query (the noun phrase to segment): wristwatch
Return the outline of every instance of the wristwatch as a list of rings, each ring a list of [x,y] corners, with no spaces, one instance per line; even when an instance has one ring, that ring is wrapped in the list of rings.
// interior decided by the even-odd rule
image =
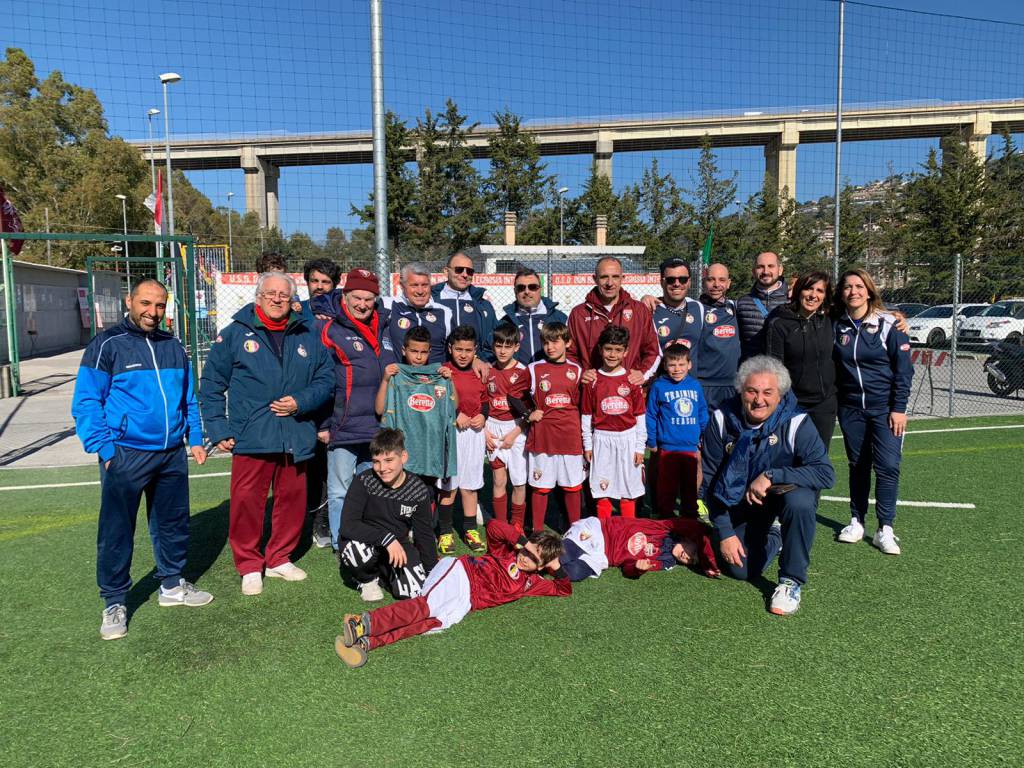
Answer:
[[[768,469],[763,472],[764,475],[770,482],[773,481],[773,471],[772,469]]]

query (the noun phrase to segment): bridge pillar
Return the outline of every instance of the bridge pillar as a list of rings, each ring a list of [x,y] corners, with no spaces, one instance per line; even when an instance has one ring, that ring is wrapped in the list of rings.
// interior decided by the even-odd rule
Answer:
[[[992,132],[992,113],[976,113],[974,123],[969,126],[969,131],[967,137],[968,145],[981,162],[984,163],[987,158],[987,140]]]
[[[279,227],[279,210],[278,183],[281,169],[256,155],[255,147],[242,147],[241,166],[245,174],[246,212],[254,212],[258,215],[261,226],[265,228]]]
[[[613,178],[613,140],[605,134],[599,132],[595,147],[595,151],[593,157],[597,174],[607,177],[610,183]]]
[[[765,160],[765,173],[772,176],[776,180],[778,197],[796,198],[797,166],[797,148],[799,144],[799,132],[794,124],[784,123],[779,134],[771,138],[764,148]]]

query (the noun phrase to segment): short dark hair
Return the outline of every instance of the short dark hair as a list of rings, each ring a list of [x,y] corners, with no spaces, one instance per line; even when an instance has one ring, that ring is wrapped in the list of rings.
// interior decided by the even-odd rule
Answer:
[[[542,342],[548,341],[561,340],[568,342],[570,341],[570,334],[568,328],[565,323],[559,322],[551,322],[543,325],[540,331],[540,335]]]
[[[133,285],[130,292],[130,296],[134,297],[140,288],[147,285],[154,285],[161,289],[166,293],[168,293],[167,287],[160,281],[154,278],[145,278],[140,280]]]
[[[406,334],[403,342],[404,346],[408,346],[410,342],[424,342],[430,344],[432,340],[430,332],[425,326],[416,326],[409,329]]]
[[[691,349],[684,344],[680,343],[671,343],[663,350],[663,357],[665,361],[683,359],[691,359]]]
[[[687,270],[687,276],[690,277],[690,266],[686,261],[679,257],[670,257],[663,260],[659,265],[660,277],[664,278],[666,270],[681,267],[685,267]]]
[[[504,322],[495,327],[493,334],[493,340],[496,343],[513,344],[519,344],[521,340],[519,330],[515,325],[510,322]]]
[[[371,456],[376,456],[387,453],[402,453],[405,449],[404,433],[400,429],[382,428],[369,443],[369,452]]]
[[[564,549],[561,537],[552,532],[544,530],[540,530],[531,533],[528,537],[528,541],[536,545],[541,562],[538,564],[542,567],[553,560],[560,557],[563,553]]]
[[[619,345],[624,347],[628,347],[629,341],[629,331],[624,327],[610,324],[601,331],[598,339],[597,346],[600,347],[607,345]]]
[[[514,276],[513,281],[514,281],[521,277],[530,276],[536,277],[540,281],[540,276],[537,271],[531,268],[524,267],[520,267],[516,272]]]
[[[453,329],[448,338],[447,342],[450,346],[459,341],[470,341],[476,344],[478,339],[476,331],[472,326],[466,325],[459,325]]]
[[[276,251],[269,251],[261,254],[256,265],[256,273],[261,274],[268,272],[287,272],[286,258],[284,254]]]
[[[319,272],[327,276],[336,288],[340,280],[341,272],[340,267],[330,259],[322,258],[308,260],[303,267],[303,275],[308,284],[313,271]]]

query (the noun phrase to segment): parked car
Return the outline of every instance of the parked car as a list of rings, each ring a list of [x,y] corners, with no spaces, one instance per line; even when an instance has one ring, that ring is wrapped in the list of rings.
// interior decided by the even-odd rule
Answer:
[[[930,307],[926,304],[909,302],[911,303],[900,303],[889,305],[889,308],[901,312],[907,319],[915,317]]]
[[[939,347],[945,345],[951,339],[953,332],[953,304],[944,304],[928,308],[908,320],[908,335],[912,344],[933,347]],[[959,320],[977,315],[984,311],[990,305],[984,304],[961,304],[957,306]]]
[[[1024,343],[1024,300],[1008,300],[994,303],[987,310],[976,316],[965,319],[960,323],[957,335],[958,344],[966,346],[979,346],[1000,341],[1020,344]]]

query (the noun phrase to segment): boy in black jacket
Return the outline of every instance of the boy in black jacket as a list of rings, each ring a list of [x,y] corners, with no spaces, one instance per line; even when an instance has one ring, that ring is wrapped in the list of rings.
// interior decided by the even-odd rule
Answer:
[[[342,567],[347,568],[355,578],[364,601],[371,602],[384,599],[379,580],[382,576],[395,599],[411,598],[418,595],[427,575],[437,562],[432,519],[432,491],[415,475],[404,470],[408,457],[402,431],[382,428],[369,444],[372,467],[355,478],[346,496],[341,517],[339,550]]]

